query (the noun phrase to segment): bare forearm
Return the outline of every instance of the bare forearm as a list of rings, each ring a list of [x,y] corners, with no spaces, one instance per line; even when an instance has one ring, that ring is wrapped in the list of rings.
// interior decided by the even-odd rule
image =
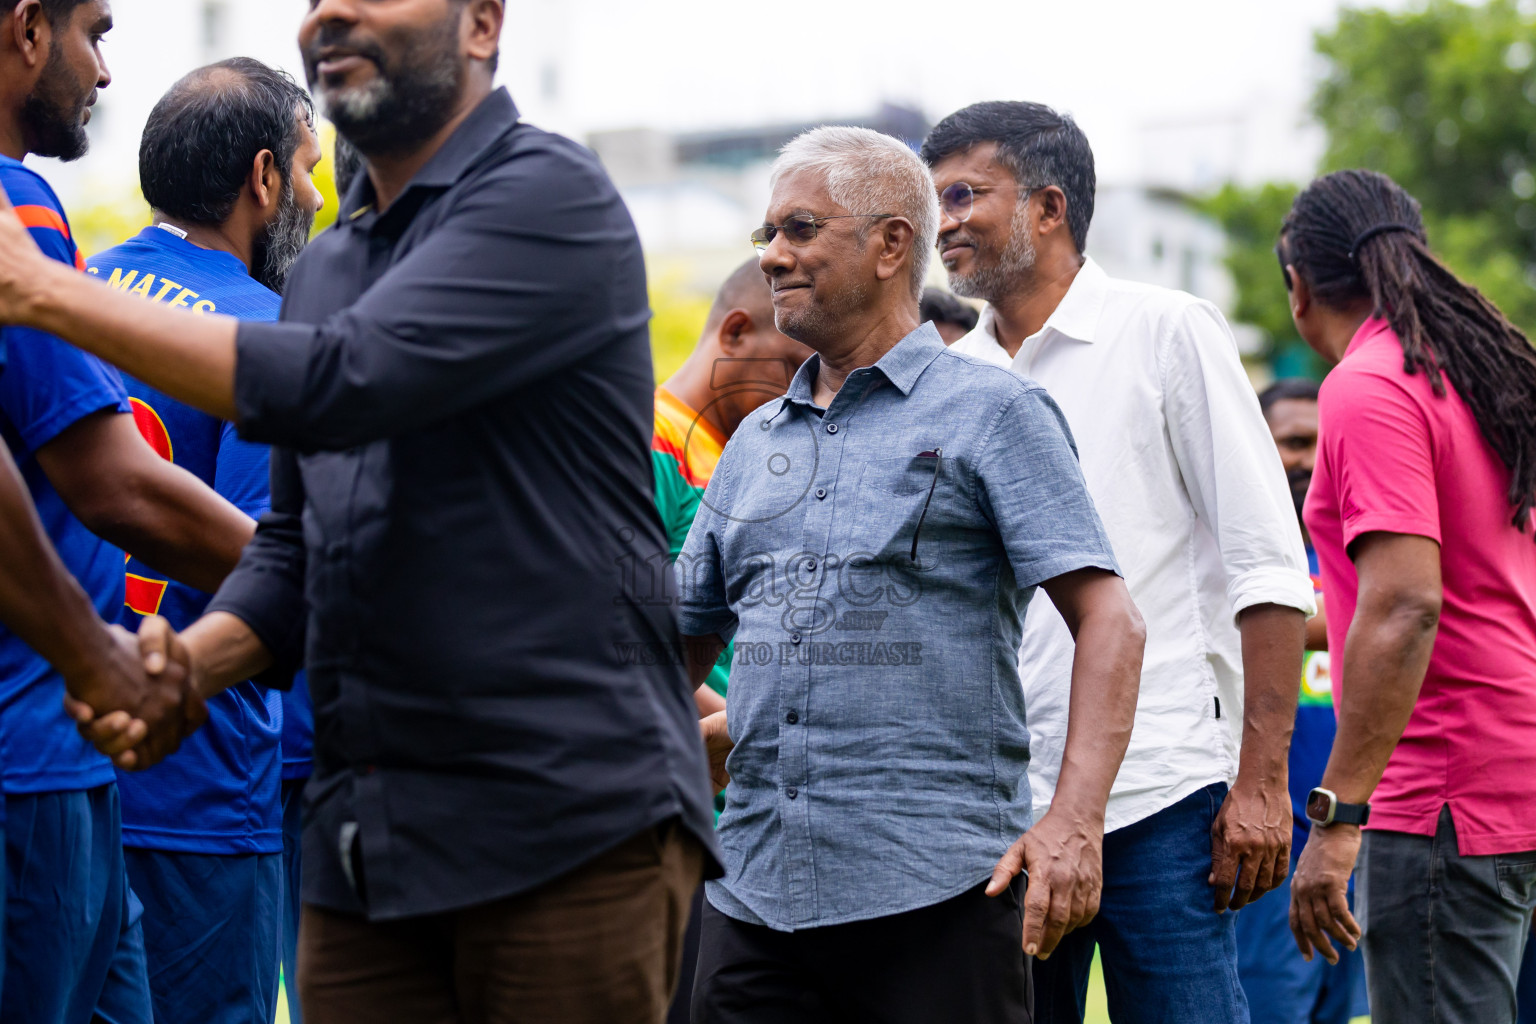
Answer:
[[[242,550],[254,534],[255,522],[191,475],[165,462],[150,463],[124,502],[105,513],[102,521],[90,523],[92,530],[166,576],[212,594],[237,564]]]
[[[1306,618],[1300,610],[1272,604],[1249,607],[1239,614],[1244,676],[1244,706],[1239,778],[1260,783],[1284,784],[1287,777],[1288,753],[1294,726],[1306,633]]]
[[[1327,621],[1324,597],[1320,593],[1316,597],[1318,613],[1306,622],[1306,651],[1328,651],[1328,643]]]
[[[1144,628],[1135,615],[1106,611],[1084,617],[1077,629],[1070,698],[1068,728],[1061,770],[1051,811],[1068,811],[1102,820],[1111,788],[1125,755],[1134,722],[1144,647]]]
[[[725,698],[716,693],[709,685],[705,684],[697,687],[694,694],[694,699],[699,712],[700,719],[711,714],[727,710]]]
[[[23,324],[52,333],[116,366],[170,396],[224,420],[235,421],[234,387],[237,320],[217,315],[199,315],[158,305],[119,291],[59,263],[47,261],[28,288],[21,312]]]
[[[198,620],[182,633],[182,639],[192,656],[194,686],[206,700],[235,684],[251,678],[272,665],[271,653],[243,620],[227,612],[211,612]]]
[[[1346,640],[1343,677],[1348,683],[1338,691],[1338,728],[1322,784],[1348,803],[1366,803],[1379,782],[1391,754],[1402,735],[1418,697],[1429,662],[1436,631],[1435,623],[1422,614],[1407,612],[1396,613],[1362,606],[1356,613]]]
[[[0,457],[0,567],[0,619],[21,639],[56,667],[69,680],[78,679],[106,660],[111,643],[91,602],[57,555],[37,519],[21,479],[8,457]]]

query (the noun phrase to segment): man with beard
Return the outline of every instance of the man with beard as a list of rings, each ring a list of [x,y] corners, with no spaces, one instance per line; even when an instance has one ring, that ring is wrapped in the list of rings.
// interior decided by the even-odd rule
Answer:
[[[0,630],[0,726],[7,818],[6,988],[0,1002],[0,1021],[84,1021],[96,1010],[110,1020],[147,1020],[151,1012],[123,861],[119,796],[111,763],[84,743],[61,706],[65,686],[56,672],[16,636]],[[160,458],[139,435],[117,372],[49,334],[0,316],[7,363],[0,380],[0,433],[16,460],[53,546],[101,615],[116,619],[124,601],[124,549],[171,577],[208,591],[216,589],[253,533],[251,521],[192,475]],[[84,126],[97,90],[111,82],[97,45],[112,23],[106,0],[0,0],[0,183],[18,206],[0,219],[39,260],[44,272],[60,271],[74,284],[90,284],[58,201],[44,181],[20,162],[28,154],[76,158],[86,150]],[[155,753],[166,754],[205,716],[202,699],[170,675],[126,708],[157,728]]]
[[[1081,1021],[1094,946],[1101,950],[1111,1014],[1117,1022],[1246,1021],[1248,1011],[1237,976],[1231,910],[1278,885],[1286,875],[1291,833],[1286,767],[1312,589],[1285,478],[1230,332],[1216,307],[1183,293],[1112,280],[1084,252],[1094,204],[1095,171],[1089,142],[1071,119],[1033,102],[987,102],[965,108],[937,124],[922,146],[945,210],[938,243],[953,292],[990,302],[978,327],[952,348],[1041,382],[1060,405],[1077,439],[1084,474],[1148,630],[1134,734],[1108,804],[1104,842],[1104,896],[1098,917],[1035,967],[1037,1007],[1044,1021]],[[1037,601],[1027,619],[1019,655],[1033,744],[1030,776],[1038,806],[1051,805],[1062,771],[1072,647],[1068,626],[1049,606]]]
[[[272,506],[234,576],[184,634],[147,618],[139,636],[163,641],[145,667],[183,666],[205,697],[259,674],[281,686],[303,660],[315,709],[315,767],[306,795],[300,985],[305,1022],[543,1020],[660,1022],[673,985],[689,900],[716,848],[696,707],[674,652],[677,630],[670,610],[633,586],[634,567],[666,564],[649,450],[654,414],[644,263],[637,234],[617,192],[589,151],[520,122],[510,96],[492,86],[504,10],[501,0],[316,0],[299,29],[306,70],[327,113],[368,163],[338,218],[302,255],[284,297],[281,324],[250,323],[141,301],[43,261],[19,227],[0,216],[0,321],[41,326],[105,357],[164,393],[236,424],[243,438],[273,443]],[[162,730],[119,732],[120,716],[82,726],[126,767],[160,755]]]
[[[234,1024],[274,1018],[283,902],[279,737],[286,721],[280,694],[246,680],[207,700],[209,719],[174,758],[141,773],[119,773],[124,841],[131,888],[145,906],[142,931],[157,1024]],[[88,271],[118,289],[161,304],[255,321],[276,320],[288,271],[304,246],[322,201],[310,177],[321,156],[309,96],[286,75],[245,57],[196,70],[172,87],[150,113],[140,148],[140,186],[153,211],[153,224],[133,239],[88,261]],[[237,437],[233,427],[129,377],[125,382],[138,425],[153,449],[193,473],[254,519],[269,505],[268,449]],[[130,561],[123,624],[136,631],[143,616],[160,614],[177,630],[195,622],[212,595],[178,583],[134,559]]]
[[[1252,1024],[1345,1024],[1354,1017],[1368,1015],[1363,959],[1360,951],[1341,947],[1336,964],[1320,956],[1306,961],[1297,949],[1289,927],[1290,886],[1289,878],[1274,892],[1252,902],[1236,919],[1239,974],[1252,1011]],[[1291,875],[1311,830],[1305,809],[1310,792],[1321,784],[1336,731],[1326,627],[1318,560],[1303,523],[1301,527],[1319,611],[1309,622],[1295,725],[1288,758],[1288,782],[1292,808]],[[1299,523],[1317,459],[1319,424],[1317,381],[1289,377],[1273,383],[1259,394],[1259,403],[1286,472]]]

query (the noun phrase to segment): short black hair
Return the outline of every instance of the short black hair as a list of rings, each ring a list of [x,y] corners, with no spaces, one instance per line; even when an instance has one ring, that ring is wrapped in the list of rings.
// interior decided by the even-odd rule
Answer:
[[[929,133],[921,148],[921,156],[930,167],[950,156],[985,143],[997,144],[997,160],[1010,169],[1021,188],[1057,186],[1066,196],[1068,225],[1078,253],[1084,253],[1095,202],[1096,174],[1093,153],[1085,135],[1071,117],[1038,103],[1015,101],[989,101],[970,105],[941,120]]]
[[[968,331],[973,330],[979,321],[979,315],[976,309],[943,289],[929,287],[924,290],[920,302],[920,322],[948,323],[956,325]]]
[[[1292,377],[1277,380],[1260,392],[1258,398],[1261,410],[1266,417],[1273,405],[1282,400],[1301,400],[1315,402],[1319,401],[1320,385],[1316,381],[1309,378]]]
[[[142,194],[153,209],[188,223],[208,225],[223,223],[232,212],[259,152],[271,150],[283,182],[288,185],[294,156],[301,143],[300,116],[312,127],[315,115],[311,98],[289,75],[250,58],[238,57],[196,69],[172,86],[152,110],[142,136],[139,161]]]
[[[66,20],[74,13],[75,9],[83,4],[87,0],[40,0],[40,6],[44,15],[51,24]],[[0,0],[0,16],[8,14],[19,4],[20,0]]]

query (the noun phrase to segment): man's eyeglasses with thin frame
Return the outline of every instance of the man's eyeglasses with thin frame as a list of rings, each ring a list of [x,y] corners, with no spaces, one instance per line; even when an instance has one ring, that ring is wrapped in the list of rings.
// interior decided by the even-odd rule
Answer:
[[[765,251],[781,231],[792,245],[805,245],[815,239],[820,225],[828,221],[842,219],[884,219],[897,215],[888,214],[841,215],[818,217],[807,214],[791,216],[782,224],[765,224],[752,232],[750,241],[759,254]]]
[[[959,223],[964,223],[969,219],[973,211],[976,189],[967,182],[956,182],[943,189],[939,196],[941,209],[944,215]],[[1048,187],[1046,184],[1023,187],[1017,201],[1022,203],[1035,191]]]

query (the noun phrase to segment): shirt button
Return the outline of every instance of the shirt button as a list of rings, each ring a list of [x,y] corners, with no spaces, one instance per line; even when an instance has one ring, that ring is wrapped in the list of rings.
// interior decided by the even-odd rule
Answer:
[[[796,711],[791,709],[786,713],[786,722],[792,725],[798,723],[799,717]]]
[[[810,560],[807,564],[807,571],[814,574],[817,568],[817,564],[815,560]]]
[[[801,634],[797,632],[791,634],[791,644],[799,644],[801,641]]]
[[[791,800],[797,799],[798,793],[798,789],[792,786],[787,788],[786,793],[787,797]]]
[[[816,488],[815,495],[818,500],[824,500],[827,494],[826,488]]]
[[[826,424],[826,431],[830,434],[836,434],[838,431],[838,426],[835,422]]]

